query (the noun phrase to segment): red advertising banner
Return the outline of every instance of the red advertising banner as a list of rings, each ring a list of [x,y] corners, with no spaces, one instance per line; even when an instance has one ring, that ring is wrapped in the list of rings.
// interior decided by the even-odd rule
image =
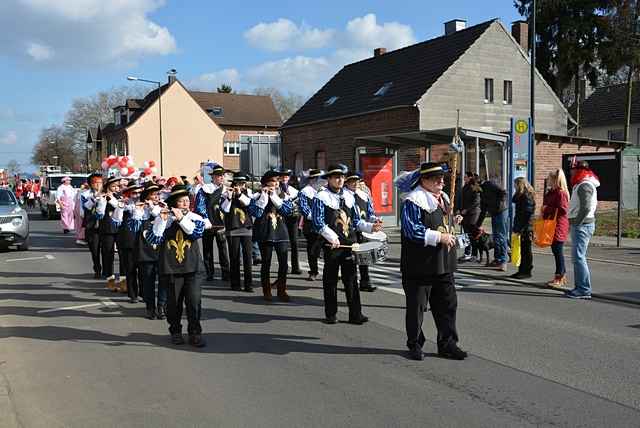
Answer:
[[[361,154],[360,159],[361,167],[365,182],[371,191],[373,199],[373,204],[376,214],[393,214],[394,210],[393,203],[394,199],[393,178],[393,156],[381,155],[371,155]]]

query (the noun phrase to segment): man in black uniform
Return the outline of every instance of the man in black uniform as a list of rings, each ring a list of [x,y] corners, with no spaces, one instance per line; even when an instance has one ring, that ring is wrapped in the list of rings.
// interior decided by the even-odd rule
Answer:
[[[318,263],[318,258],[320,254],[320,250],[316,244],[319,235],[314,231],[312,221],[312,203],[317,193],[322,187],[319,181],[324,172],[318,169],[310,169],[308,173],[308,181],[306,186],[299,192],[298,199],[298,203],[300,212],[303,217],[303,232],[306,242],[307,259],[309,266],[309,274],[308,281],[315,281],[319,274]]]
[[[139,200],[142,186],[137,184],[136,180],[129,180],[126,187],[122,192],[124,199],[114,211],[113,218],[120,223],[117,238],[117,242],[121,274],[119,288],[122,291],[127,290],[131,303],[136,303],[139,295],[138,280],[139,275],[134,250],[137,239],[139,233],[139,229],[135,227],[135,223],[131,221],[133,213]]]
[[[215,162],[211,167],[210,173],[212,181],[211,183],[203,184],[196,196],[195,207],[195,212],[210,221],[212,227],[205,230],[202,243],[205,268],[207,281],[213,281],[214,271],[213,244],[215,238],[217,246],[219,261],[222,272],[222,281],[229,281],[229,259],[225,233],[224,216],[220,206],[221,202],[221,196],[225,190],[224,181],[225,168]]]
[[[437,330],[438,355],[445,358],[461,360],[467,357],[467,353],[457,346],[458,338],[456,323],[457,299],[454,278],[456,267],[456,237],[452,234],[454,221],[448,196],[443,191],[444,185],[445,167],[436,163],[423,163],[420,169],[410,176],[412,191],[407,195],[403,206],[401,220],[402,227],[401,240],[401,265],[402,281],[406,299],[406,319],[407,345],[410,351],[409,357],[416,360],[423,360],[422,347],[426,341],[422,329],[423,315],[429,302]],[[456,216],[455,223],[461,222],[461,216]]]
[[[120,224],[113,216],[114,210],[118,207],[119,203],[118,193],[120,189],[120,178],[113,176],[108,178],[103,187],[103,194],[96,198],[96,215],[99,220],[100,249],[102,264],[102,277],[107,279],[107,288],[113,291],[118,291],[115,278],[114,270],[115,242]]]
[[[360,325],[369,320],[362,314],[359,289],[354,285],[354,279],[356,274],[354,257],[350,247],[356,243],[356,230],[369,232],[381,230],[381,223],[372,224],[361,220],[357,213],[354,199],[351,193],[345,192],[343,188],[347,168],[342,165],[335,165],[330,167],[324,176],[328,181],[327,188],[319,191],[313,201],[312,210],[312,217],[314,228],[327,243],[324,247],[324,256],[323,283],[325,306],[325,324],[337,324],[337,287],[338,275],[340,270],[345,289],[347,302],[349,307],[349,323]]]
[[[96,204],[97,198],[101,193],[103,185],[103,179],[101,174],[97,173],[93,173],[88,176],[88,181],[90,188],[81,194],[82,209],[84,210],[83,225],[85,228],[85,236],[92,258],[94,274],[94,278],[99,279],[102,275],[102,266],[100,256],[99,221],[96,211]]]
[[[300,216],[298,202],[298,189],[289,184],[290,179],[293,172],[289,169],[282,169],[280,172],[280,189],[282,193],[288,196],[289,200],[291,200],[293,205],[293,213],[285,219],[289,237],[291,258],[291,274],[298,275],[302,273],[299,266],[298,249],[298,228],[300,220]]]

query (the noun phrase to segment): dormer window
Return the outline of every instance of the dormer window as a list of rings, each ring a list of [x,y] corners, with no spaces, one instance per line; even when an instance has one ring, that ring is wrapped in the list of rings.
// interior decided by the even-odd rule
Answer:
[[[393,85],[393,82],[387,82],[378,89],[374,94],[374,96],[379,97],[381,97],[385,95]]]
[[[334,104],[339,98],[338,96],[333,96],[329,98],[324,102],[324,106],[327,107],[328,107]]]
[[[222,117],[224,116],[224,112],[223,107],[219,107],[215,106],[217,107],[213,107],[206,110],[207,112],[208,113],[214,117]]]

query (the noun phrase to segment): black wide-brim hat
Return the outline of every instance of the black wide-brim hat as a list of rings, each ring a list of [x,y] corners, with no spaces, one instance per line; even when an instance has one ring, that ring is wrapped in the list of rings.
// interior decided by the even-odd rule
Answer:
[[[421,178],[427,178],[441,176],[445,176],[449,174],[448,166],[446,163],[426,162],[427,163],[422,163],[420,168],[417,172],[414,182],[411,184],[411,188],[416,187],[420,181]]]
[[[189,192],[185,185],[178,185],[173,186],[171,192],[165,200],[166,204],[173,207],[176,201],[181,197],[185,196],[189,196]]]
[[[269,170],[264,173],[261,179],[261,185],[265,185],[267,181],[273,178],[277,178],[281,176],[280,172],[272,169],[273,170]]]
[[[152,182],[150,182],[144,186],[140,196],[143,201],[147,200],[150,194],[154,192],[157,192],[161,190],[160,186]]]
[[[123,179],[120,177],[115,176],[111,176],[107,178],[107,179],[104,183],[104,185],[105,189],[109,187],[112,184],[118,182],[119,182]]]
[[[216,163],[217,164],[213,164],[210,168],[212,169],[207,173],[210,175],[221,175],[225,173],[226,172],[225,168],[221,165]]]
[[[347,170],[346,166],[342,165],[330,165],[327,170],[322,176],[323,178],[327,178],[333,175],[342,175],[346,176],[347,172]]]
[[[89,174],[87,178],[87,182],[90,183],[91,183],[93,179],[98,178],[102,179],[103,177],[104,176],[100,173],[98,172],[94,172],[90,174]]]
[[[290,169],[283,168],[279,170],[279,175],[282,176],[289,176],[293,175],[293,171]]]
[[[247,175],[241,172],[236,172],[233,174],[232,181],[233,183],[237,183],[249,181]]]
[[[345,177],[345,181],[356,180],[360,181],[362,178],[362,174],[358,172],[350,171],[348,171]]]
[[[122,191],[125,192],[131,192],[142,189],[144,187],[135,180],[129,180],[127,187]]]
[[[308,178],[314,178],[321,177],[324,173],[322,170],[318,169],[310,169],[308,172]]]

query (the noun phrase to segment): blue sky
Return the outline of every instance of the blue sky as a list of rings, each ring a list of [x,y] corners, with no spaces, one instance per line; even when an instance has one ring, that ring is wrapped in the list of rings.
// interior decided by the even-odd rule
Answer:
[[[33,170],[29,158],[41,128],[64,121],[64,115],[74,98],[88,96],[115,86],[127,85],[126,75],[136,75],[154,80],[166,80],[166,70],[176,68],[181,81],[193,89],[212,90],[222,82],[230,83],[235,89],[248,91],[256,87],[272,87],[309,96],[345,64],[370,56],[373,48],[382,46],[393,49],[441,35],[444,21],[456,18],[466,19],[469,26],[497,17],[507,25],[519,18],[511,0],[393,1],[325,0],[321,2],[269,1],[216,2],[204,0],[2,0],[0,7],[0,102],[0,169],[14,158],[27,170]]]

